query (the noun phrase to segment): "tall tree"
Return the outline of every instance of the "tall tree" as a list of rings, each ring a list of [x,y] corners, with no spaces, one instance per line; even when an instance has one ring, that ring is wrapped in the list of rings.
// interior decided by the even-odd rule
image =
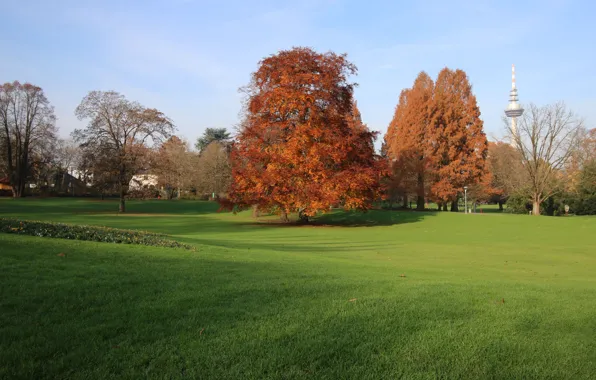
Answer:
[[[0,121],[2,128],[0,135],[0,142],[2,146],[0,150],[3,155],[4,170],[8,176],[12,189],[13,197],[24,197],[25,186],[32,169],[32,159],[35,155],[42,156],[42,148],[55,139],[56,130],[54,110],[40,87],[27,83],[22,84],[16,81],[12,83],[6,83],[0,86]]]
[[[579,182],[584,168],[596,160],[596,128],[588,130],[582,128],[578,130],[578,145],[574,148],[569,160],[565,167],[565,171],[568,175],[567,191],[575,192],[580,184]]]
[[[405,193],[416,193],[417,210],[423,210],[425,206],[425,196],[431,162],[428,157],[429,149],[427,142],[431,121],[435,112],[433,96],[434,84],[432,80],[425,72],[421,72],[416,79],[412,88],[403,90],[385,138],[388,153],[393,162],[393,170],[395,181],[400,183]]]
[[[232,173],[230,160],[231,144],[218,141],[212,141],[203,151],[198,159],[198,172],[196,186],[197,191],[203,194],[222,194],[228,191],[231,181]]]
[[[520,155],[525,173],[527,177],[527,181],[523,186],[528,189],[527,194],[533,206],[532,215],[540,215],[540,205],[562,189],[562,170],[571,158],[578,143],[583,121],[579,118],[561,102],[541,107],[531,104],[523,115],[518,119],[517,128],[517,134],[514,135],[509,124],[507,124],[507,130]]]
[[[86,183],[92,183],[94,189],[99,192],[102,198],[107,194],[113,194],[118,191],[118,186],[119,182],[118,177],[119,172],[118,165],[118,158],[112,154],[112,150],[109,146],[104,148],[101,144],[89,144],[85,143],[80,145],[81,151],[81,159],[77,167],[77,171],[81,174],[78,178]]]
[[[180,199],[181,190],[187,187],[191,182],[192,177],[190,174],[193,169],[193,162],[194,154],[188,151],[188,144],[176,136],[172,136],[165,142],[159,148],[156,155],[156,161],[154,165],[156,175],[158,176],[160,184],[165,187],[168,199],[172,199],[175,193]]]
[[[307,48],[294,48],[263,59],[246,90],[248,97],[245,116],[232,152],[233,180],[230,193],[230,200],[239,206],[257,205],[261,208],[278,208],[283,214],[296,211],[304,221],[321,211],[328,211],[333,204],[342,204],[346,208],[368,209],[379,185],[378,162],[370,143],[376,135],[363,125],[357,128],[353,96],[354,84],[348,81],[348,76],[356,73],[356,67],[347,60],[345,55],[337,55],[332,52],[321,54]]]
[[[204,132],[202,136],[197,139],[195,146],[198,151],[202,152],[211,142],[216,141],[224,143],[231,141],[231,136],[229,132],[224,128],[207,128]]]
[[[129,101],[123,96],[116,92],[91,91],[82,101],[74,112],[80,120],[89,119],[87,128],[73,132],[73,136],[78,143],[85,144],[89,147],[94,147],[114,158],[111,161],[117,174],[120,197],[119,211],[125,213],[125,201],[130,181],[139,169],[139,165],[146,156],[146,144],[155,144],[170,136],[174,129],[171,120],[158,110],[144,107],[138,103]]]
[[[525,182],[525,176],[521,158],[518,151],[508,143],[500,141],[498,142],[489,142],[488,149],[487,164],[488,172],[491,178],[490,189],[492,192],[492,199],[496,201],[499,205],[499,209],[503,210],[503,205],[512,194],[522,187]]]
[[[443,203],[452,202],[452,211],[457,211],[458,198],[464,186],[470,186],[480,182],[482,176],[486,170],[485,163],[488,150],[488,144],[476,99],[472,92],[472,88],[464,71],[445,68],[439,73],[435,86],[434,96],[435,114],[433,120],[433,125],[428,136],[430,146],[429,155],[437,177],[431,188],[436,200]]]

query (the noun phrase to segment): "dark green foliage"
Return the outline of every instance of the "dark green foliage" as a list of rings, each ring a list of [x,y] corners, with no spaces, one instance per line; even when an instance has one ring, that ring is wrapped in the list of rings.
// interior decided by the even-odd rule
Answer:
[[[528,214],[532,209],[532,205],[527,195],[521,194],[513,194],[508,198],[507,203],[507,212],[515,214]]]
[[[570,214],[574,213],[575,207],[572,206],[577,199],[568,194],[558,194],[550,197],[541,203],[540,210],[541,215],[550,216],[561,216],[565,215],[565,205],[570,205]],[[532,204],[528,196],[523,194],[514,194],[507,199],[507,212],[514,214],[528,214],[532,209]]]
[[[216,141],[222,142],[229,141],[231,137],[230,133],[224,128],[207,128],[204,132],[202,136],[198,138],[195,147],[199,152],[203,151],[211,142]]]
[[[163,235],[140,231],[125,230],[105,227],[78,225],[74,225],[36,221],[30,221],[6,218],[0,218],[0,232],[34,236],[66,239],[125,244],[132,244],[161,247],[182,248],[194,250],[193,246],[168,239]]]
[[[570,203],[570,208],[571,208],[570,212],[577,215],[596,215],[596,194],[589,195],[584,195],[576,196]]]
[[[593,160],[584,167],[580,175],[580,180],[577,193],[573,198],[570,205],[573,213],[577,215],[596,215],[596,160]]]

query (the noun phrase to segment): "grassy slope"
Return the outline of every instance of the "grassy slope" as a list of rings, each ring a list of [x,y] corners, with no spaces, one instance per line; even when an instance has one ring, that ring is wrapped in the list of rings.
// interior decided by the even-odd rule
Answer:
[[[535,218],[527,216],[378,212],[362,215],[338,213],[324,217],[329,223],[354,222],[375,227],[291,227],[255,226],[247,215],[214,214],[212,205],[195,202],[130,202],[130,216],[114,215],[115,203],[64,200],[26,201],[0,200],[0,215],[161,231],[201,247],[198,252],[0,235],[0,310],[0,378],[20,376],[24,378],[147,377],[278,378],[347,378],[415,377],[484,378],[589,378],[596,370],[596,246],[591,237],[596,226],[596,218]]]

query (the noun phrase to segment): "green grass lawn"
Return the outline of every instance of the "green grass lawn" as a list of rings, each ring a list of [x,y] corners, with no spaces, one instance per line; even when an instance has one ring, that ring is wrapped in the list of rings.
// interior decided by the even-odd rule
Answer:
[[[54,379],[111,378],[212,378],[216,379],[313,378],[341,379],[421,378],[517,378],[590,379],[596,372],[596,217],[536,217],[486,213],[471,215],[429,212],[374,211],[366,214],[335,212],[317,219],[319,226],[283,226],[256,222],[247,214],[216,213],[217,204],[187,201],[130,201],[127,215],[117,215],[117,202],[67,199],[23,200],[0,199],[0,216],[137,229],[164,233],[196,246],[198,251],[63,240],[0,234],[0,378]]]

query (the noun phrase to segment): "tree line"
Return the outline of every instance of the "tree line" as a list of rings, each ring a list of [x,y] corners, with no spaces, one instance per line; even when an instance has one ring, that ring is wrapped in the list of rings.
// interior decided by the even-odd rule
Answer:
[[[70,139],[58,139],[54,111],[41,88],[27,83],[12,82],[0,86],[0,119],[3,129],[0,135],[0,177],[10,186],[12,195],[16,198],[25,196],[26,184],[33,184],[41,194],[52,186],[55,191],[74,193],[73,184],[79,187],[79,194],[93,192],[100,196],[118,194],[120,200],[119,211],[126,211],[126,197],[155,195],[160,188],[167,198],[180,197],[182,190],[192,189],[195,194],[213,193],[222,194],[229,185],[231,170],[229,161],[230,135],[225,129],[208,128],[196,144],[198,152],[191,151],[187,142],[174,135],[175,127],[172,121],[157,109],[145,107],[115,92],[91,91],[74,111],[79,119],[88,121],[87,127],[73,131]],[[131,182],[135,176],[145,173],[157,175],[157,183],[130,191]]]
[[[529,210],[536,215],[569,205],[579,213],[588,213],[596,202],[595,177],[595,130],[585,130],[582,120],[560,103],[541,107],[531,104],[519,121],[517,131],[511,131],[506,123],[507,142],[489,142],[484,131],[480,111],[467,74],[461,69],[443,68],[435,80],[422,71],[409,88],[402,90],[380,152],[375,152],[374,143],[380,134],[370,130],[363,121],[354,96],[356,67],[344,54],[320,53],[308,48],[292,48],[264,58],[242,91],[245,95],[243,115],[234,137],[225,129],[207,129],[192,151],[186,141],[176,136],[174,122],[157,109],[145,107],[115,92],[91,91],[75,110],[76,117],[87,122],[87,127],[73,132],[70,140],[58,140],[54,112],[42,89],[31,84],[7,83],[0,87],[0,169],[16,198],[24,196],[26,183],[34,178],[41,182],[75,167],[82,182],[89,183],[102,194],[117,193],[120,199],[120,211],[125,212],[127,198],[135,195],[130,186],[131,180],[141,174],[152,174],[158,178],[157,187],[168,199],[190,193],[218,193],[221,207],[238,211],[249,207],[279,213],[283,219],[296,212],[302,221],[335,207],[366,210],[381,202],[406,206],[413,201],[417,210],[428,209],[433,202],[441,210],[457,211],[464,191],[472,202],[494,202],[518,212]],[[153,186],[140,187],[145,191],[157,191]]]

